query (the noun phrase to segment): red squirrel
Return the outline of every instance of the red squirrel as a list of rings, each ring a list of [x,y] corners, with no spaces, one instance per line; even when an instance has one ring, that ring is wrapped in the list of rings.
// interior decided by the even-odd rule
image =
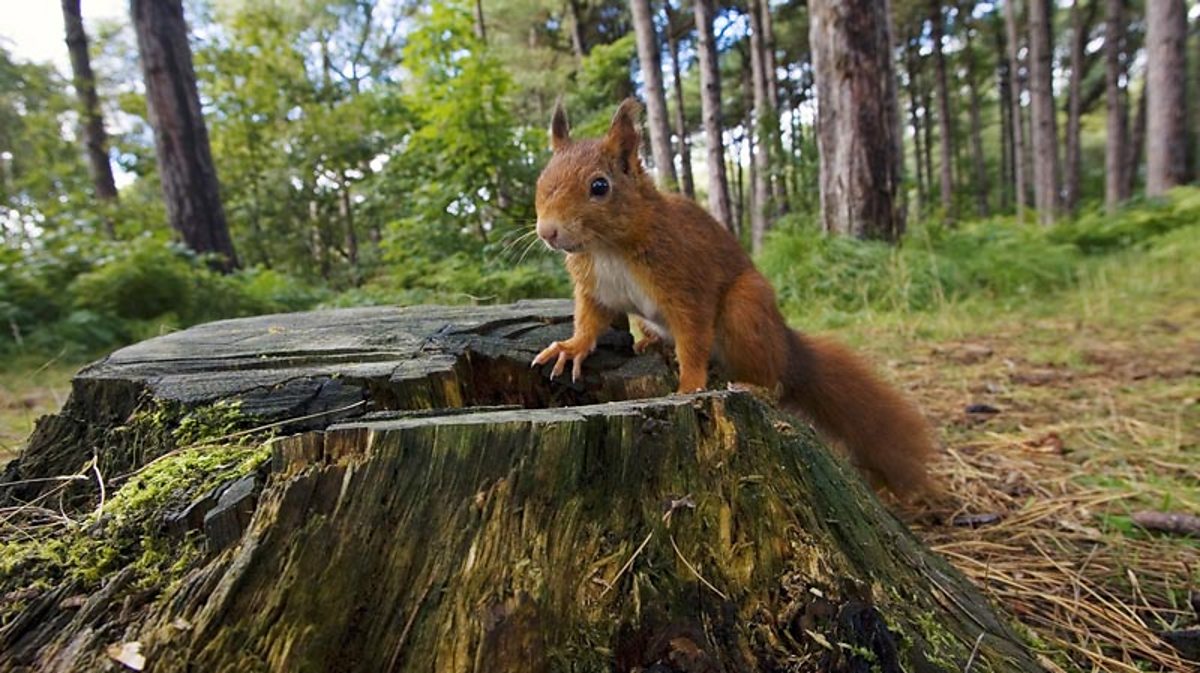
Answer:
[[[553,343],[534,358],[534,366],[554,361],[552,377],[560,375],[571,360],[573,379],[580,376],[582,363],[595,348],[598,336],[622,315],[634,314],[645,336],[634,347],[639,352],[656,343],[673,344],[679,365],[679,393],[691,393],[706,388],[710,358],[717,360],[732,381],[779,391],[782,407],[807,417],[823,434],[843,444],[854,462],[876,486],[885,486],[902,499],[922,493],[930,485],[925,465],[933,450],[928,426],[916,406],[877,376],[862,359],[838,343],[805,335],[788,327],[777,305],[772,286],[757,270],[735,237],[695,202],[680,195],[660,192],[640,162],[637,120],[642,107],[631,98],[620,104],[605,136],[599,139],[572,139],[562,102],[555,107],[550,132],[553,155],[536,183],[536,232],[548,248],[566,253],[566,265],[574,284],[574,332],[571,338]]]

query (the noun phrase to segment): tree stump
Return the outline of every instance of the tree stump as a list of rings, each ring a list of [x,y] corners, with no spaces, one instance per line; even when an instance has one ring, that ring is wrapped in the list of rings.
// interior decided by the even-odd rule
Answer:
[[[8,467],[0,495],[10,503],[43,502],[52,489],[81,515],[54,535],[88,551],[108,539],[116,550],[87,565],[23,547],[47,540],[7,542],[14,559],[0,579],[0,670],[119,670],[131,647],[150,671],[891,671],[1024,671],[1041,669],[1007,623],[968,581],[922,544],[878,502],[852,469],[820,443],[806,424],[743,392],[673,395],[672,369],[659,354],[634,356],[628,332],[611,330],[576,384],[527,365],[539,348],[571,333],[569,302],[541,301],[494,307],[366,308],[250,318],[207,324],[125,348],[81,371],[63,412],[40,423],[25,453]],[[217,408],[236,411],[237,421],[195,442],[197,419]],[[184,459],[188,482],[152,499],[159,476]],[[97,481],[32,481],[85,472],[90,467],[110,477],[102,507]],[[236,439],[237,459],[209,461]],[[136,542],[121,542],[132,523]]]

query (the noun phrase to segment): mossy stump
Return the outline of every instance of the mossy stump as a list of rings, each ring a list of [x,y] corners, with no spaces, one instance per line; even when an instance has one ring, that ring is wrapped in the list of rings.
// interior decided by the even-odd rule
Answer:
[[[252,420],[290,433],[269,440],[270,459],[176,511],[171,520],[191,533],[161,533],[167,547],[206,536],[206,543],[170,582],[134,581],[119,567],[93,580],[87,596],[71,601],[83,581],[68,572],[32,593],[22,613],[0,628],[0,670],[120,670],[108,648],[136,642],[150,671],[809,671],[1040,671],[1023,644],[973,586],[912,536],[803,423],[746,394],[723,392],[674,397],[670,369],[659,355],[633,356],[627,333],[610,332],[578,385],[526,366],[536,349],[570,332],[569,303],[531,302],[491,308],[356,309],[236,320],[206,325],[124,349],[82,371],[64,413],[41,424],[25,454],[8,469],[0,497],[26,501],[45,487],[30,479],[75,471],[97,444],[112,455],[92,459],[116,470],[134,470],[155,456],[115,429],[145,403],[192,410],[233,402]],[[124,399],[121,409],[94,408]]]

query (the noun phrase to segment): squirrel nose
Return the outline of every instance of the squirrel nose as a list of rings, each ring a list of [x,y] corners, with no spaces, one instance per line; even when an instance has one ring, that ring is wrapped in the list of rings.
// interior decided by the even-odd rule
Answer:
[[[547,223],[539,222],[537,229],[539,237],[548,245],[553,246],[555,243],[559,235],[559,230],[557,226]]]

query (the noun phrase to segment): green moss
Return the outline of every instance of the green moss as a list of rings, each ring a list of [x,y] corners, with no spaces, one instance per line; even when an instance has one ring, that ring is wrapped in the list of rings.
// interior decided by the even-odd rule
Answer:
[[[129,566],[134,571],[132,586],[141,589],[163,588],[173,583],[203,557],[203,542],[194,535],[170,535],[165,524],[166,518],[220,485],[256,471],[271,457],[263,436],[243,438],[245,443],[211,440],[224,437],[248,422],[236,404],[218,404],[181,414],[178,405],[155,405],[138,412],[121,429],[127,460],[136,457],[143,467],[129,475],[109,478],[102,502],[98,492],[69,525],[27,531],[0,544],[0,597],[18,590],[46,590],[66,582],[75,582],[81,594],[98,589],[111,574]],[[0,604],[0,625],[7,623],[19,612],[24,600]]]

